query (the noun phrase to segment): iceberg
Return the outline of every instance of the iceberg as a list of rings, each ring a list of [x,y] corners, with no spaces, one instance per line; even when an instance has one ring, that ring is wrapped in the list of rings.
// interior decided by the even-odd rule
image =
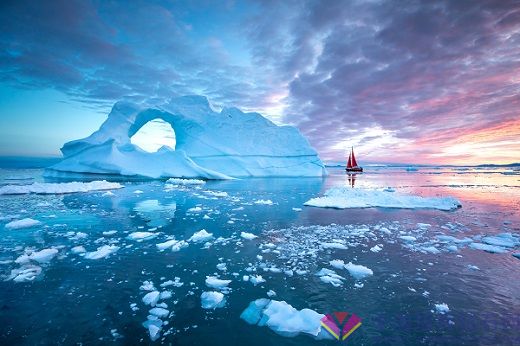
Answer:
[[[316,207],[344,209],[349,208],[367,208],[374,207],[393,208],[416,209],[424,208],[441,210],[446,211],[454,210],[461,207],[461,203],[456,199],[452,197],[424,197],[412,195],[408,195],[392,192],[369,189],[364,189],[345,187],[335,187],[326,191],[323,197],[312,198],[303,205]]]
[[[172,99],[165,104],[151,107],[124,102],[117,102],[101,127],[88,137],[66,143],[61,149],[64,157],[62,161],[50,167],[44,175],[48,177],[59,177],[74,174],[90,173],[158,178],[171,178],[228,179],[232,178],[277,176],[282,177],[303,177],[322,176],[326,174],[326,169],[315,151],[295,127],[287,126],[278,126],[258,113],[245,113],[236,108],[224,108],[219,112],[214,112],[205,96],[184,96]],[[175,133],[175,149],[164,146],[155,152],[150,153],[133,144],[130,139],[144,126],[156,118],[170,124]]]

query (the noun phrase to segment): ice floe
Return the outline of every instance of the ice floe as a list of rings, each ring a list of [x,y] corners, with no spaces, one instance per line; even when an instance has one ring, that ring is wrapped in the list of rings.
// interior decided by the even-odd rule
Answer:
[[[55,183],[35,183],[27,185],[7,185],[0,188],[0,195],[25,194],[64,194],[93,191],[119,189],[124,187],[122,184],[103,181],[81,182]]]
[[[300,310],[296,309],[284,301],[279,301],[262,298],[251,302],[247,308],[242,313],[240,317],[248,323],[253,325],[266,326],[280,335],[292,337],[301,333],[305,333],[315,337],[323,336],[321,325],[321,319],[325,316],[307,308]]]
[[[232,280],[228,280],[218,279],[217,277],[213,276],[207,276],[205,282],[208,287],[221,290],[226,290],[228,289],[228,285],[232,282]]]
[[[42,224],[40,221],[29,218],[24,218],[24,219],[12,221],[6,224],[4,228],[13,230],[18,229],[29,228],[41,225]]]
[[[19,268],[11,270],[11,275],[5,280],[12,280],[19,283],[24,282],[30,282],[35,280],[42,272],[42,268],[38,266],[34,265],[25,265]]]
[[[213,238],[213,234],[212,233],[208,233],[205,229],[203,229],[199,231],[194,233],[188,240],[188,241],[196,243],[201,242],[203,242],[209,240]]]
[[[202,308],[207,309],[212,309],[219,308],[224,306],[225,302],[224,294],[214,291],[208,291],[202,293],[200,299],[201,297],[201,304]]]
[[[250,240],[257,238],[257,236],[251,233],[245,232],[241,232],[240,236],[245,239]]]
[[[312,198],[303,205],[318,207],[343,209],[350,208],[362,208],[375,207],[394,208],[417,209],[422,208],[437,209],[446,211],[458,209],[462,205],[458,200],[452,197],[424,197],[412,195],[407,195],[385,191],[371,189],[367,189],[340,187],[335,187],[326,191],[323,197]]]
[[[120,247],[113,245],[104,245],[99,247],[98,247],[96,251],[86,253],[84,257],[84,258],[94,260],[105,258],[118,251]]]
[[[33,260],[39,263],[47,263],[51,261],[58,253],[58,250],[53,248],[48,248],[50,249],[45,249],[35,252],[32,253],[29,257],[29,259]]]
[[[346,264],[345,263],[345,268],[350,274],[353,277],[357,280],[360,280],[373,275],[373,271],[369,268],[365,266],[361,265],[354,264],[350,262]]]
[[[133,232],[129,234],[127,238],[131,240],[137,241],[139,242],[140,241],[149,240],[154,238],[158,236],[158,233],[149,232],[141,231],[136,231],[138,232]]]
[[[160,298],[160,292],[158,291],[152,291],[148,293],[142,298],[142,300],[145,305],[149,305],[153,307],[156,305]]]
[[[157,248],[162,251],[168,249],[169,249],[173,252],[176,252],[183,248],[188,246],[187,242],[183,240],[177,240],[173,239],[165,242],[156,244]]]

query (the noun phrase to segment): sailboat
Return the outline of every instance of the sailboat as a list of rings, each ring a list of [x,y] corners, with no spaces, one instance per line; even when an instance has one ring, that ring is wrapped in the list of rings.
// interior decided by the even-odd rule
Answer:
[[[345,170],[348,172],[363,172],[363,168],[357,165],[353,149],[352,147],[350,155],[349,153],[349,156],[346,168]]]

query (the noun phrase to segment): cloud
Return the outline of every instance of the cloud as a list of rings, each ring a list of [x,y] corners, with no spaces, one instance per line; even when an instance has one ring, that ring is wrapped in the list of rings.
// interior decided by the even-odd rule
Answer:
[[[246,110],[263,112],[276,121],[297,125],[325,159],[341,159],[344,154],[344,147],[356,146],[361,158],[373,160],[441,161],[446,144],[457,145],[457,135],[472,141],[470,134],[490,131],[506,150],[508,141],[497,130],[518,118],[520,78],[520,6],[514,1],[486,1],[446,0],[431,2],[406,0],[397,5],[391,1],[270,1],[228,2],[223,6],[210,2],[133,1],[100,1],[58,0],[49,2],[5,1],[0,5],[0,82],[24,88],[54,88],[92,107],[105,107],[122,98],[140,102],[158,103],[173,96],[195,93],[207,95],[215,105],[235,105]],[[517,146],[509,146],[519,157]],[[480,148],[491,153],[492,147]]]

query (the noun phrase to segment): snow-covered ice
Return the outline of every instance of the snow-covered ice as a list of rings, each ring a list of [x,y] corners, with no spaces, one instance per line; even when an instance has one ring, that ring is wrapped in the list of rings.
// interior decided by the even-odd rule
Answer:
[[[51,261],[58,253],[58,250],[53,248],[48,248],[50,249],[45,249],[35,252],[32,253],[29,257],[29,259],[33,260],[39,263],[47,263]]]
[[[177,240],[173,239],[165,242],[156,244],[157,248],[162,251],[163,250],[169,249],[173,252],[179,251],[181,249],[188,246],[187,242],[183,240]]]
[[[290,176],[325,176],[326,171],[316,152],[296,128],[288,126],[278,126],[257,113],[244,113],[236,108],[223,108],[220,113],[214,112],[204,96],[185,96],[172,99],[168,102],[151,108],[143,108],[138,105],[126,102],[117,102],[113,107],[107,119],[100,128],[88,137],[66,143],[61,149],[64,159],[46,171],[47,176],[60,176],[67,173],[87,173],[133,175],[155,178],[171,177],[215,179],[225,179],[241,177]],[[164,146],[154,153],[146,152],[131,142],[131,137],[150,121],[160,119],[171,125],[175,132],[176,144],[175,150]]]
[[[103,181],[81,182],[55,183],[39,183],[39,182],[27,185],[7,185],[0,188],[0,195],[25,194],[64,194],[93,191],[119,189],[125,187],[118,183],[108,182],[104,180]]]
[[[436,209],[448,211],[456,209],[462,205],[458,200],[452,197],[424,197],[412,195],[408,195],[372,189],[367,189],[343,187],[335,187],[326,191],[323,197],[313,198],[303,204],[307,206],[344,209],[349,208],[362,208],[375,207],[412,209],[425,208]]]
[[[160,292],[158,291],[152,291],[143,296],[142,300],[144,304],[149,305],[153,307],[156,305],[160,298]]]
[[[218,279],[217,277],[213,276],[207,276],[205,282],[208,287],[221,290],[226,290],[231,282],[233,280],[228,280]]]
[[[5,227],[7,229],[12,229],[10,230],[34,227],[42,224],[40,221],[29,218],[24,218],[24,219],[12,221],[6,224]]]
[[[209,240],[213,238],[213,234],[212,233],[208,233],[205,229],[203,229],[199,231],[194,233],[189,239],[188,241],[196,243],[201,242],[203,242]]]
[[[245,232],[241,232],[241,237],[245,239],[250,240],[257,238],[257,236],[251,233]]]
[[[225,302],[224,294],[214,291],[206,291],[201,294],[201,304],[202,308],[207,309],[212,309],[219,308],[224,306]]]
[[[357,280],[360,280],[373,275],[373,271],[369,268],[365,266],[361,265],[354,264],[350,262],[346,264],[345,263],[345,268],[350,274],[353,277]]]
[[[95,260],[105,258],[118,251],[120,247],[113,245],[105,245],[98,247],[96,251],[86,253],[84,257],[87,259],[90,259]]]
[[[317,338],[321,331],[321,319],[325,316],[307,308],[300,310],[296,309],[284,301],[271,300],[263,298],[264,299],[258,299],[250,303],[248,307],[244,310],[240,316],[245,321],[250,324],[261,326],[266,326],[279,334],[292,337],[304,332]]]
[[[136,231],[138,232],[133,232],[129,234],[127,238],[131,240],[140,241],[149,240],[154,238],[158,236],[158,233],[149,232],[141,231]]]

